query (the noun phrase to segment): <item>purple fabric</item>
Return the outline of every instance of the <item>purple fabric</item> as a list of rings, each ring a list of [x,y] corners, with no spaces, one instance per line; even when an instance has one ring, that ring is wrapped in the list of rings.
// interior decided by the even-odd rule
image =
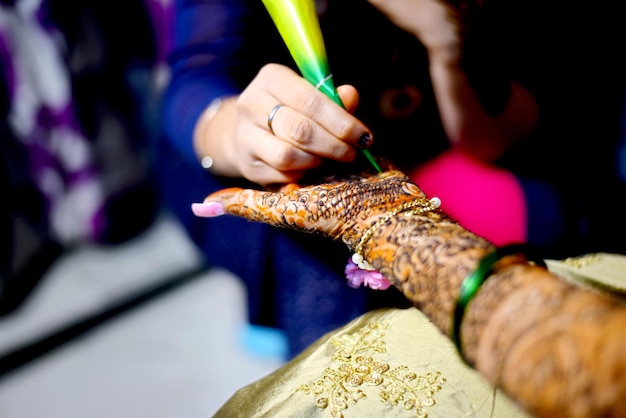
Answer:
[[[0,5],[0,66],[6,86],[5,98],[8,108],[7,121],[12,133],[26,152],[30,175],[46,200],[51,232],[55,239],[65,244],[81,241],[99,241],[104,230],[104,214],[112,194],[122,192],[126,182],[137,181],[141,173],[134,173],[105,185],[105,178],[115,166],[101,167],[103,158],[97,158],[96,140],[106,133],[112,132],[103,116],[107,112],[123,126],[112,134],[119,137],[116,141],[121,142],[138,135],[133,114],[119,116],[123,110],[109,99],[115,95],[105,97],[97,84],[112,80],[116,77],[105,72],[116,66],[112,59],[110,68],[98,61],[98,56],[134,60],[146,59],[138,41],[118,55],[113,52],[120,45],[110,45],[105,42],[116,42],[117,38],[104,35],[111,32],[104,18],[94,24],[92,30],[99,31],[93,40],[82,40],[79,32],[82,24],[76,20],[86,18],[79,12],[59,11],[60,3],[49,0],[35,0],[29,2],[17,1],[9,5]],[[159,37],[159,46],[163,59],[171,38],[171,7],[157,0],[145,0]],[[79,65],[69,66],[69,62],[83,50],[79,48],[71,49],[77,39],[96,52],[78,58]],[[76,5],[93,14],[97,14],[99,9],[86,3]],[[131,88],[120,84],[114,86],[120,97]],[[77,105],[79,97],[89,104],[92,108]],[[131,64],[120,61],[130,73]],[[120,160],[135,158],[120,155]],[[124,100],[123,106],[135,106]],[[142,10],[143,3],[140,8],[134,6],[133,11]],[[91,16],[90,25],[98,17]],[[82,84],[74,90],[78,79]],[[151,34],[140,39],[148,39]]]
[[[173,2],[166,0],[145,0],[146,6],[154,27],[158,53],[157,58],[157,63],[163,63],[167,61],[167,56],[173,47],[174,39],[174,10],[175,12]]]
[[[93,191],[98,188],[89,141],[81,131],[73,109],[70,75],[62,55],[63,46],[59,41],[54,26],[45,20],[45,3],[41,2],[31,13],[19,4],[14,7],[4,6],[0,8],[5,24],[0,27],[2,34],[3,72],[9,83],[9,121],[17,137],[28,151],[32,177],[48,201],[53,233],[60,241],[71,241],[77,239],[94,239],[91,217],[95,215],[103,204],[101,192],[79,193],[74,208],[81,216],[71,217],[79,225],[69,227],[63,222],[55,222],[63,217],[53,214],[68,206],[62,202],[78,188],[94,182]]]

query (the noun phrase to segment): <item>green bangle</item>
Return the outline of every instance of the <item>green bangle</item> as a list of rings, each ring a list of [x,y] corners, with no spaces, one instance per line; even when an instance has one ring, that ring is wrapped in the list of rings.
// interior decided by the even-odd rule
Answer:
[[[492,272],[495,264],[501,259],[506,256],[516,254],[521,254],[525,256],[527,260],[545,268],[545,263],[528,244],[510,244],[496,249],[482,258],[478,266],[475,270],[465,277],[461,285],[460,290],[455,309],[452,326],[452,338],[460,355],[464,359],[461,343],[461,337],[460,335],[461,325],[466,309],[469,303]]]

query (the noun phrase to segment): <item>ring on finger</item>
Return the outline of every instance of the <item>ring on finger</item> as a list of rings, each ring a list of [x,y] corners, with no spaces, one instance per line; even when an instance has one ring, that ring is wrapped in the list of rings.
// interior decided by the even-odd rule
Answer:
[[[275,134],[272,126],[273,120],[279,108],[282,107],[282,104],[277,104],[277,105],[273,107],[268,116],[267,123],[269,130],[273,136]]]

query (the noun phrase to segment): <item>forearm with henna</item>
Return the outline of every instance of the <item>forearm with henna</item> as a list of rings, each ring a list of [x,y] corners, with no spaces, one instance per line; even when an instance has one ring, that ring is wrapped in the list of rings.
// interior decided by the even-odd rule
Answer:
[[[467,309],[462,326],[462,347],[466,361],[519,402],[528,410],[540,416],[579,416],[583,417],[620,416],[625,413],[626,381],[626,311],[622,303],[564,281],[541,267],[531,265],[518,256],[510,256],[498,263],[496,271],[484,285]],[[436,219],[432,216],[406,217],[400,212],[379,228],[365,248],[365,257],[415,304],[444,334],[449,335],[455,306],[462,280],[475,268],[481,258],[494,248],[487,241],[469,232],[447,218]]]
[[[464,229],[455,222],[444,216],[439,218],[436,214],[429,213],[423,216],[408,215],[401,213],[392,218],[376,232],[368,242],[364,250],[364,257],[397,287],[401,290],[414,305],[430,317],[436,326],[444,333],[448,334],[453,313],[461,282],[475,267],[479,261],[493,246],[485,240]]]
[[[527,264],[518,264],[499,271],[490,277],[467,310],[463,325],[464,351],[468,361],[490,381],[502,388],[531,412],[544,417],[626,417],[626,308],[623,302],[567,282],[544,269]]]
[[[570,283],[516,255],[502,258],[495,266],[491,275],[467,306],[461,328],[461,347],[465,360],[496,386],[501,388],[528,411],[540,417],[626,417],[626,305],[621,301]],[[441,211],[421,204],[429,199],[401,172],[391,170],[381,174],[335,181],[325,184],[301,188],[293,185],[275,193],[236,189],[222,191],[208,197],[205,203],[218,202],[229,213],[277,226],[318,233],[343,240],[353,251],[360,247],[363,256],[409,298],[445,335],[449,335],[462,281],[495,246],[464,229]],[[421,203],[406,210],[398,210],[415,201]]]
[[[623,303],[564,281],[541,267],[535,266],[516,256],[511,256],[499,263],[496,271],[486,282],[468,307],[462,325],[462,349],[466,361],[530,412],[543,417],[571,417],[626,416],[626,311]],[[462,280],[475,268],[481,258],[493,247],[487,242],[455,224],[446,222],[431,223],[428,219],[404,219],[400,213],[373,236],[365,257],[413,302],[444,334],[449,335]]]

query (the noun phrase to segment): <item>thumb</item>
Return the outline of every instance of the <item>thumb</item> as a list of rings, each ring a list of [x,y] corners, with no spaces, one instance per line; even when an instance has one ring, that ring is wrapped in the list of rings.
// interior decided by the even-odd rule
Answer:
[[[337,92],[339,95],[346,110],[351,113],[355,112],[358,106],[359,102],[359,94],[355,87],[348,85],[342,85],[337,88]]]

